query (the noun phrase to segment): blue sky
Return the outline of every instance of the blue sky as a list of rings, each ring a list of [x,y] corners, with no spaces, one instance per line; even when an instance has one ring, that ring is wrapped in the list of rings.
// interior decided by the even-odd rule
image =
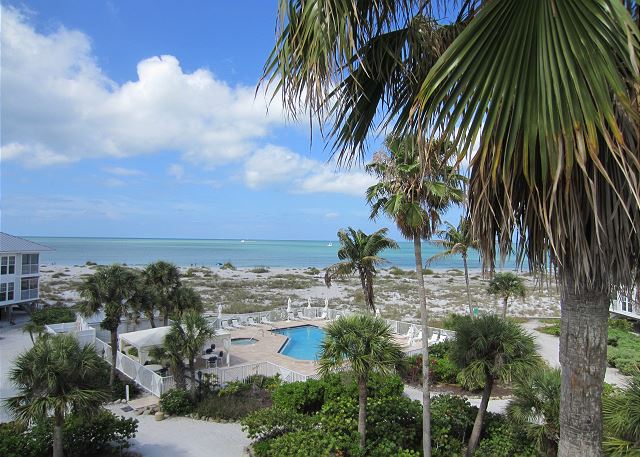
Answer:
[[[277,99],[267,112],[266,93],[254,94],[264,61],[274,42],[277,1],[225,2],[197,1],[59,1],[2,2],[1,159],[2,231],[18,235],[199,238],[334,239],[337,229],[351,225],[369,231],[385,226],[399,239],[391,221],[370,222],[362,191],[373,181],[361,169],[336,170],[320,137],[316,133],[311,146],[308,125],[288,122]]]

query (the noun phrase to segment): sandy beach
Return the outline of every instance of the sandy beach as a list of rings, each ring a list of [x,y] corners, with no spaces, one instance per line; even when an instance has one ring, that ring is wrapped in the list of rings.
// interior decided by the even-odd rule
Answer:
[[[180,269],[185,283],[195,288],[202,296],[207,309],[216,310],[218,304],[222,304],[224,313],[244,313],[284,307],[290,297],[294,306],[305,306],[310,298],[312,306],[323,306],[325,297],[329,300],[330,308],[355,309],[364,307],[364,299],[359,280],[355,277],[333,281],[330,289],[324,284],[324,271],[295,268],[261,268],[229,269],[202,267],[185,267]],[[419,320],[417,283],[414,270],[380,270],[374,281],[374,293],[376,304],[385,318],[408,320]],[[438,318],[450,313],[466,313],[467,308],[464,273],[459,269],[439,270],[428,270],[425,276],[428,304],[433,317]],[[72,306],[80,299],[77,289],[83,278],[95,272],[96,266],[92,265],[77,266],[41,265],[41,298],[45,303]],[[525,281],[528,295],[523,299],[516,298],[510,299],[509,315],[522,317],[559,317],[559,296],[554,282],[541,284],[528,274],[520,273]],[[501,309],[502,302],[487,293],[488,280],[483,278],[480,271],[474,270],[469,273],[472,302],[482,311],[493,311]]]

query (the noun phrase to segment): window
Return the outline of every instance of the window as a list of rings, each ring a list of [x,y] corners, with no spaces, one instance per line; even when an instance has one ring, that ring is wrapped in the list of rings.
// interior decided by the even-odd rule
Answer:
[[[39,254],[22,254],[22,274],[37,274],[38,272]]]
[[[2,256],[0,260],[0,274],[3,275],[11,274],[15,274],[15,256]]]
[[[21,280],[21,300],[25,300],[36,299],[38,298],[38,278],[25,278]]]
[[[6,301],[10,301],[14,300],[14,283],[1,283],[0,286],[0,302]]]

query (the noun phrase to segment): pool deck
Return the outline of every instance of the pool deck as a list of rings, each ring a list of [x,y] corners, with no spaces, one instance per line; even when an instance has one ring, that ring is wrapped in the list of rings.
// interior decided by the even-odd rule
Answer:
[[[282,321],[267,325],[249,326],[244,328],[231,330],[231,338],[253,338],[257,340],[256,344],[246,345],[232,345],[230,350],[231,366],[267,361],[289,369],[305,375],[315,375],[317,366],[316,361],[300,360],[278,353],[287,340],[286,336],[269,331],[271,330],[289,328],[307,325],[311,325],[323,328],[331,321],[316,319],[310,320]],[[420,348],[420,344],[411,346],[404,346],[403,350],[415,349]],[[399,343],[406,343],[406,339],[395,337]]]

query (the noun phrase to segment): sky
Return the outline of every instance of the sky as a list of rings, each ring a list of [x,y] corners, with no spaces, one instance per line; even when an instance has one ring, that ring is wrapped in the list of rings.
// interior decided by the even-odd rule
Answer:
[[[338,169],[330,159],[330,148],[314,130],[313,143],[308,122],[296,123],[287,117],[278,98],[257,87],[263,64],[274,44],[277,1],[252,0],[247,2],[146,0],[126,1],[104,0],[10,1],[1,2],[0,153],[1,230],[19,236],[66,236],[237,239],[335,239],[339,228],[350,226],[369,232],[387,226],[393,238],[401,238],[390,220],[369,221],[364,190],[375,181],[360,168]],[[380,139],[370,140],[370,155],[379,147]],[[457,219],[456,210],[446,218]]]

